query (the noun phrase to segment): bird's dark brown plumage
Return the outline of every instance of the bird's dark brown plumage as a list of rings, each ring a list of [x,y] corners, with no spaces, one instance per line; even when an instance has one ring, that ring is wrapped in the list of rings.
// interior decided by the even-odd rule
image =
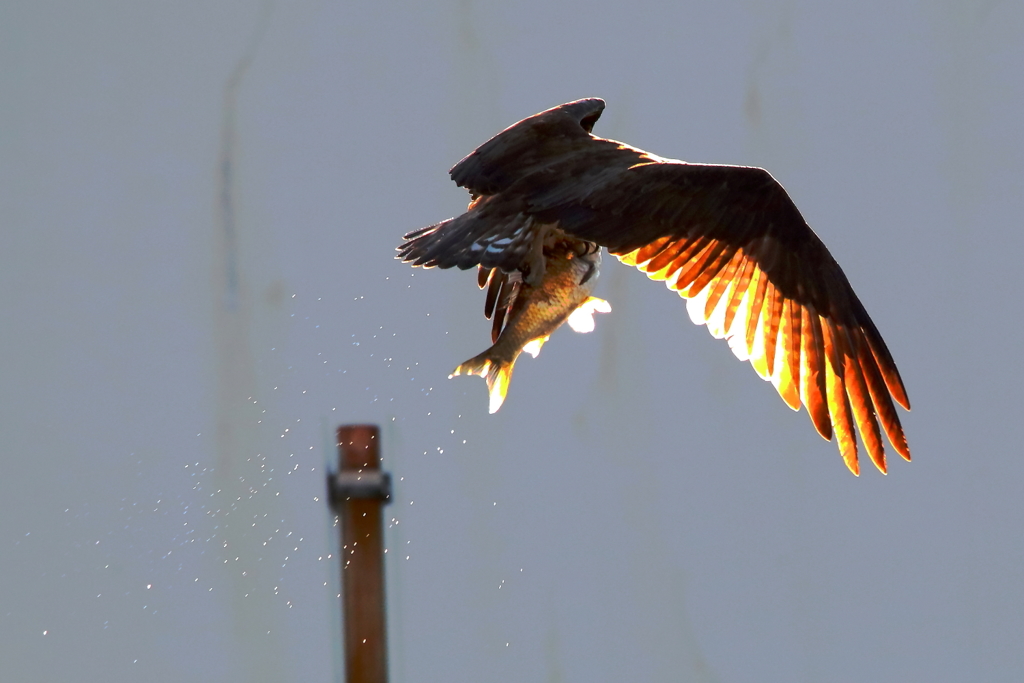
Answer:
[[[693,164],[660,157],[589,133],[606,105],[598,98],[567,103],[518,122],[479,147],[450,170],[452,179],[474,196],[469,210],[460,216],[408,234],[398,256],[414,265],[481,269],[480,287],[488,286],[486,315],[495,317],[493,335],[496,339],[516,280],[544,266],[536,245],[546,232],[559,229],[567,239],[598,245],[689,299],[688,308],[695,322],[706,323],[715,336],[727,338],[737,357],[749,359],[761,376],[772,381],[782,397],[794,410],[805,404],[816,429],[826,439],[836,438],[842,456],[853,472],[859,472],[855,425],[873,462],[884,473],[886,466],[879,422],[895,450],[909,461],[909,451],[893,400],[909,410],[909,401],[898,370],[882,338],[835,260],[801,215],[783,187],[764,168]]]

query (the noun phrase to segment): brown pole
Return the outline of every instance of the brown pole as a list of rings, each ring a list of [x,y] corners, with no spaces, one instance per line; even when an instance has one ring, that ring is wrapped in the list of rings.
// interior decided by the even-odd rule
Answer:
[[[339,468],[331,485],[332,506],[339,516],[341,531],[341,577],[343,586],[346,677],[347,683],[387,683],[386,625],[385,616],[382,507],[390,496],[390,479],[380,470],[379,429],[374,425],[347,425],[338,428]]]

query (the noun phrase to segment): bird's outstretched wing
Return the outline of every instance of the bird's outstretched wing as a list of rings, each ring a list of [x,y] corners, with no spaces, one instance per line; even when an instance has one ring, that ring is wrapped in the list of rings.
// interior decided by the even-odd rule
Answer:
[[[838,264],[805,221],[781,185],[761,168],[692,164],[661,158],[623,144],[589,135],[605,103],[599,100],[581,100],[529,117],[491,139],[451,169],[453,179],[472,193],[475,201],[464,215],[409,234],[398,256],[417,265],[466,268],[477,265],[507,273],[528,271],[530,245],[536,245],[537,231],[555,226],[568,236],[602,245],[626,264],[633,265],[688,299],[687,307],[694,322],[707,325],[714,336],[727,339],[735,355],[750,362],[761,377],[772,381],[784,401],[795,410],[805,404],[816,429],[826,440],[835,435],[841,454],[851,471],[859,473],[855,425],[875,466],[886,471],[879,421],[895,450],[909,460],[909,449],[892,399],[909,410],[906,391],[890,352]],[[491,280],[492,298],[502,293]]]
[[[667,160],[634,164],[598,183],[574,188],[572,179],[562,184],[552,200],[542,196],[531,198],[529,212],[540,220],[556,222],[565,233],[603,245],[626,264],[633,265],[689,300],[687,306],[694,323],[705,324],[716,338],[727,338],[735,355],[750,362],[761,377],[771,380],[785,402],[796,411],[804,403],[818,432],[828,440],[835,434],[841,454],[852,471],[858,471],[854,423],[873,462],[883,473],[886,468],[878,421],[897,452],[909,460],[909,449],[892,399],[909,409],[905,388],[887,346],[835,260],[804,220],[784,189],[767,171],[758,168],[689,164]]]

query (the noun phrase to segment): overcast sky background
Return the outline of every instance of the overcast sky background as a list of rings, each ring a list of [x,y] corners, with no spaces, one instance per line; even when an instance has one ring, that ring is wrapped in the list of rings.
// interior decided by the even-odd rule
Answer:
[[[385,464],[397,482],[387,530],[391,669],[393,681],[1024,681],[1024,464],[1020,435],[1024,391],[1021,256],[1024,251],[1024,5],[1018,2],[464,2],[125,3],[6,2],[0,10],[0,437],[0,679],[15,681],[333,681],[339,661],[336,539],[322,491],[336,425],[367,421],[382,424]],[[559,330],[537,360],[521,359],[502,411],[489,416],[483,381],[445,378],[454,366],[487,347],[489,330],[473,273],[412,270],[391,258],[403,233],[464,211],[467,197],[445,171],[493,133],[539,110],[589,95],[608,100],[594,133],[687,161],[763,165],[780,180],[844,269],[896,358],[914,408],[902,416],[915,462],[892,459],[885,478],[865,462],[859,479],[849,474],[837,452],[722,343],[689,322],[682,299],[608,258],[596,292],[614,306],[589,336]]]

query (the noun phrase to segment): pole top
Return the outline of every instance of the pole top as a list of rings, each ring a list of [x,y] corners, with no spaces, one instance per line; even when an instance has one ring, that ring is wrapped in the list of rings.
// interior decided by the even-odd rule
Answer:
[[[345,425],[338,428],[337,433],[337,444],[339,448],[339,470],[352,469],[380,469],[379,444],[379,426],[371,424]]]

